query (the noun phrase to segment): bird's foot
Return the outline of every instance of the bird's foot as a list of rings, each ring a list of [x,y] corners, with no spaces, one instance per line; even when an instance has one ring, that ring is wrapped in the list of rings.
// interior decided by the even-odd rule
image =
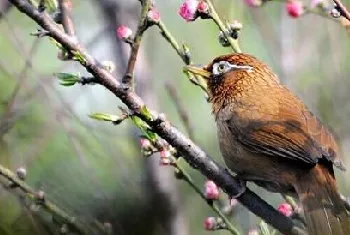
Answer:
[[[237,175],[235,178],[236,181],[238,186],[237,189],[238,187],[238,192],[234,195],[230,195],[230,199],[236,199],[242,195],[246,190],[247,188],[246,183],[247,181],[243,179],[239,176]]]

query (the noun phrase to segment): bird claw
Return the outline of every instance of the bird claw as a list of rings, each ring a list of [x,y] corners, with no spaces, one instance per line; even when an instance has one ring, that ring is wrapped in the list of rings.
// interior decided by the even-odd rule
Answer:
[[[230,195],[230,200],[232,199],[236,199],[240,197],[246,190],[247,188],[246,184],[246,180],[241,179],[239,176],[236,176],[235,179],[237,183],[238,187],[238,193],[237,193],[234,195]]]

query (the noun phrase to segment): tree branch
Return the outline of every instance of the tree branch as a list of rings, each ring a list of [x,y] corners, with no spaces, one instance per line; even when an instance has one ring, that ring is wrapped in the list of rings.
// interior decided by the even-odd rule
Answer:
[[[13,172],[6,168],[0,165],[0,174],[11,182],[11,188],[18,187],[22,192],[26,193],[27,197],[39,205],[43,206],[43,208],[49,212],[53,216],[58,218],[63,221],[62,226],[65,224],[72,230],[78,233],[78,234],[87,235],[89,234],[81,224],[77,222],[75,218],[70,216],[53,203],[48,200],[44,197],[44,193],[39,191],[37,192],[28,185],[23,181],[16,176]]]
[[[349,21],[350,21],[350,14],[346,7],[345,7],[341,1],[342,0],[333,0],[336,5],[336,8],[338,8],[340,12],[340,14],[344,17]]]
[[[137,57],[143,34],[147,29],[148,27],[148,22],[147,15],[151,7],[151,1],[149,0],[145,0],[141,1],[142,8],[140,20],[138,28],[132,44],[131,51],[126,72],[122,80],[122,82],[126,87],[134,89],[133,88],[133,81],[134,73]]]
[[[131,110],[143,120],[148,123],[158,135],[164,139],[177,149],[184,157],[187,162],[198,169],[203,175],[212,180],[225,191],[228,195],[233,196],[239,194],[240,190],[240,185],[226,169],[218,164],[206,153],[202,150],[183,134],[170,124],[170,122],[160,115],[153,111],[145,113],[144,111],[146,106],[141,98],[121,84],[90,55],[86,51],[86,50],[71,37],[63,32],[52,20],[46,13],[40,13],[35,9],[25,0],[8,0],[12,3],[21,11],[38,23],[44,30],[48,31],[48,34],[78,58],[80,62],[93,76],[97,78],[100,84],[104,86],[122,101]],[[283,233],[288,235],[305,234],[307,233],[295,226],[290,218],[285,217],[278,212],[253,192],[248,189],[243,193],[237,199],[251,211]]]
[[[75,32],[73,23],[71,17],[72,4],[71,0],[58,0],[60,15],[61,13],[61,22],[65,32],[70,36],[75,36]]]

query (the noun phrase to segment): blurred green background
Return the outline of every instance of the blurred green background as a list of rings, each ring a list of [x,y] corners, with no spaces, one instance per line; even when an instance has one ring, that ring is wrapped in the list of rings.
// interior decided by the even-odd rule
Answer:
[[[117,126],[91,120],[87,115],[93,112],[119,113],[118,106],[123,104],[104,88],[97,86],[87,86],[61,87],[53,74],[59,72],[88,74],[76,62],[63,62],[57,59],[57,50],[48,38],[37,39],[29,34],[36,31],[38,26],[14,8],[7,9],[7,0],[1,0],[0,45],[0,164],[14,171],[19,167],[26,167],[28,174],[27,183],[36,189],[42,189],[50,199],[61,208],[91,227],[91,233],[95,234],[94,221],[112,224],[113,234],[175,234],[179,235],[196,234],[210,234],[203,229],[204,218],[215,215],[206,204],[186,183],[174,179],[172,167],[158,167],[157,155],[145,160],[141,155],[138,140],[138,132],[129,121]],[[222,19],[230,21],[236,19],[244,25],[240,35],[240,44],[243,51],[252,54],[268,63],[279,75],[282,81],[299,96],[320,119],[332,128],[339,140],[345,165],[349,168],[350,118],[350,64],[350,39],[345,29],[337,22],[310,13],[296,20],[288,17],[283,3],[272,1],[259,8],[250,8],[241,0],[216,0],[214,3]],[[146,33],[137,65],[136,85],[138,92],[150,106],[167,116],[169,120],[181,130],[186,132],[175,106],[165,87],[165,82],[172,82],[188,112],[196,143],[222,163],[216,136],[216,130],[210,108],[199,88],[190,84],[182,72],[183,63],[170,46],[160,35],[154,26]],[[93,56],[102,61],[113,61],[116,65],[115,75],[120,78],[124,72],[129,48],[116,38],[116,27],[124,23],[135,31],[140,8],[137,0],[73,0],[73,18],[78,38]],[[212,21],[199,19],[188,24],[176,14],[181,0],[157,0],[156,4],[162,19],[177,40],[188,44],[194,62],[206,64],[215,56],[226,53],[230,53],[230,49],[222,48],[217,41],[218,30]],[[50,215],[43,210],[33,211],[29,202],[16,191],[5,189],[6,181],[1,178],[0,197],[0,235],[59,234],[59,228],[53,223]],[[240,205],[234,208],[233,222],[243,234],[257,226],[257,218]],[[282,200],[281,196],[268,193],[250,184],[252,189],[276,207]],[[348,171],[337,175],[342,194],[350,195],[349,176]],[[204,177],[184,164],[198,184],[203,185]],[[228,203],[227,195],[222,195],[222,204]],[[226,231],[215,231],[214,234],[230,234]],[[344,1],[345,5],[350,5],[350,1]]]

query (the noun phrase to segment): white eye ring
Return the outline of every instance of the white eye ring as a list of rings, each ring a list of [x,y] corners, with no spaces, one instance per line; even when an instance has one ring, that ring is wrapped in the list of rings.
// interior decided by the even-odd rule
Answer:
[[[231,66],[230,66],[231,64],[229,62],[225,61],[220,61],[218,62],[213,65],[213,69],[212,73],[215,75],[220,75],[230,70]]]
[[[248,72],[252,72],[253,68],[254,67],[248,66],[241,66],[232,64],[227,61],[219,61],[213,65],[213,69],[212,72],[214,76],[221,75],[229,71],[236,70],[245,70]]]

